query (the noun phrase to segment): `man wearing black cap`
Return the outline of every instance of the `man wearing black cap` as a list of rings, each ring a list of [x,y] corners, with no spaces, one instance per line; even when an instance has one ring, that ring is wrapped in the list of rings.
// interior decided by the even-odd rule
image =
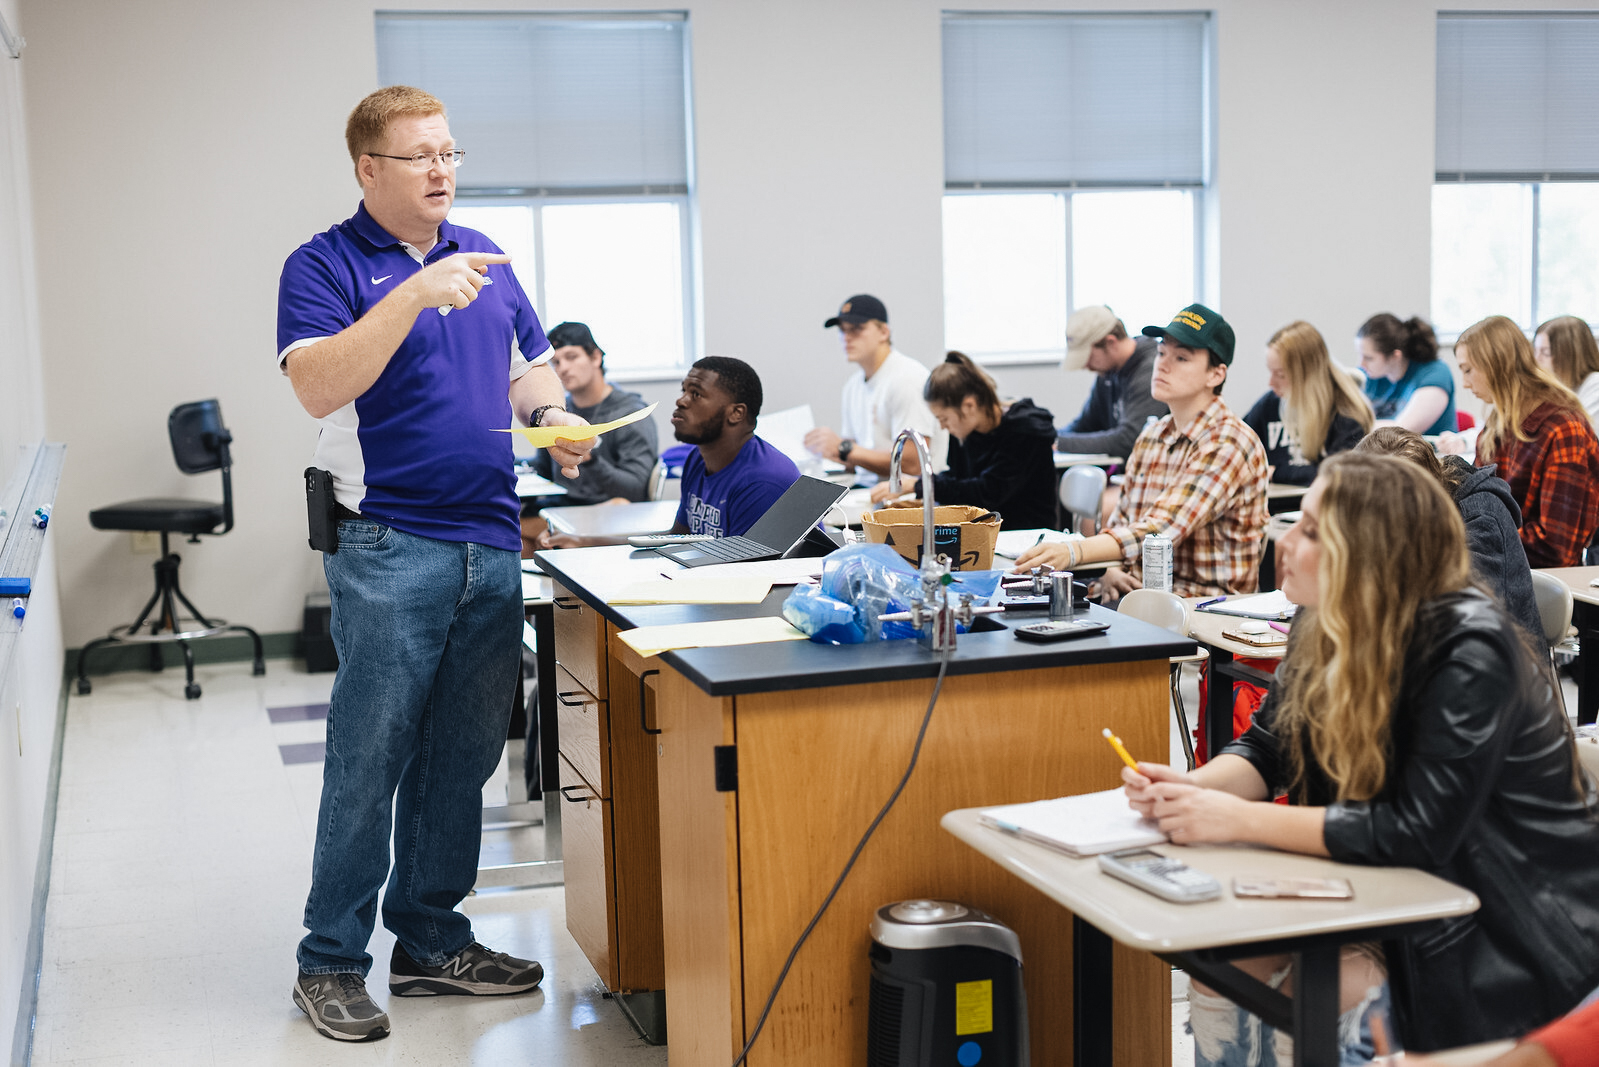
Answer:
[[[555,547],[537,514],[537,506],[635,502],[647,499],[649,478],[658,457],[657,432],[653,421],[648,419],[616,429],[598,439],[580,479],[569,479],[552,465],[542,449],[532,460],[534,469],[568,491],[564,497],[540,498],[522,519],[525,555],[530,541],[535,548]],[[593,424],[609,422],[644,408],[647,404],[639,394],[616,388],[605,379],[604,353],[596,343],[588,326],[579,322],[565,322],[548,331],[552,352],[549,362],[566,390],[566,409]]]
[[[1042,564],[1068,570],[1084,562],[1123,560],[1126,565],[1107,571],[1100,585],[1107,601],[1142,586],[1141,555],[1143,537],[1154,532],[1167,535],[1172,541],[1173,591],[1182,596],[1212,596],[1255,592],[1267,519],[1266,490],[1269,474],[1264,448],[1252,431],[1227,407],[1220,394],[1234,354],[1234,331],[1217,312],[1196,303],[1178,312],[1169,325],[1145,327],[1144,335],[1160,338],[1151,384],[1153,397],[1169,405],[1170,413],[1147,427],[1139,436],[1130,454],[1119,506],[1102,534],[1069,543],[1037,546],[1017,559],[1018,570]]]
[[[838,327],[847,359],[858,368],[843,387],[841,434],[823,426],[809,431],[804,440],[807,449],[857,470],[861,484],[870,484],[889,473],[893,441],[902,430],[911,427],[930,441],[930,455],[936,471],[943,468],[948,439],[922,398],[929,371],[925,366],[893,348],[886,307],[876,297],[862,293],[845,300],[836,315],[826,320],[824,328]],[[902,455],[902,473],[920,474],[919,462],[913,449]]]

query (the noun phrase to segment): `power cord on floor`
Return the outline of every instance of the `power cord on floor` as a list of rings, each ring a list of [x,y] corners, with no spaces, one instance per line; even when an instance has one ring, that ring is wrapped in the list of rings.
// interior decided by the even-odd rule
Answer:
[[[867,828],[817,911],[794,943],[767,999],[749,1039],[730,1067],[740,1067],[760,1035],[778,995],[800,951],[835,898],[873,834],[902,794],[916,766],[933,711],[939,697],[949,661],[949,651],[945,650],[940,659],[940,665],[934,688],[922,720],[908,766],[891,795]]]

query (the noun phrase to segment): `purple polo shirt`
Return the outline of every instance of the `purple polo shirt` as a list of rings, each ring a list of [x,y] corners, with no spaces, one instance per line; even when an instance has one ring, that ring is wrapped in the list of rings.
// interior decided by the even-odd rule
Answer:
[[[377,381],[354,401],[322,420],[313,465],[331,471],[339,503],[408,533],[444,541],[473,542],[518,552],[521,546],[511,438],[510,382],[547,357],[548,342],[530,301],[508,265],[488,265],[488,282],[471,305],[444,316],[425,308]],[[302,245],[286,261],[280,282],[277,336],[280,368],[290,351],[345,330],[422,266],[462,251],[500,252],[485,235],[444,221],[437,245],[420,262],[413,249],[385,231],[367,212],[363,203],[351,218]]]
[[[750,436],[731,463],[713,474],[707,472],[700,449],[696,447],[684,462],[680,504],[676,521],[693,533],[722,537],[744,535],[801,475],[798,468],[786,455],[757,436]]]

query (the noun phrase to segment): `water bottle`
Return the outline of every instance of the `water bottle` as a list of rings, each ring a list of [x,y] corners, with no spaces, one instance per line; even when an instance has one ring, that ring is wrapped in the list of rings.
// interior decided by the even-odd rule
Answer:
[[[1172,568],[1172,543],[1170,538],[1164,534],[1150,533],[1144,538],[1142,550],[1143,587],[1154,591],[1171,592],[1173,583]]]

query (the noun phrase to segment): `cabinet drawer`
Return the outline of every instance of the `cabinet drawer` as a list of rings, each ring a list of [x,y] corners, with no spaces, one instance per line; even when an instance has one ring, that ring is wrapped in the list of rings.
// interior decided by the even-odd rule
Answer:
[[[602,700],[607,698],[605,662],[605,627],[603,617],[558,582],[553,582],[555,648],[556,659],[594,696]]]
[[[609,828],[611,801],[587,797],[588,787],[563,755],[559,763],[564,797],[574,801],[561,803],[562,852],[564,863],[564,892],[567,929],[608,988],[618,989],[617,958],[615,947],[613,860]]]
[[[610,798],[610,776],[606,768],[609,745],[605,702],[597,699],[564,667],[558,663],[555,677],[559,748],[560,753],[596,794],[604,798]]]

